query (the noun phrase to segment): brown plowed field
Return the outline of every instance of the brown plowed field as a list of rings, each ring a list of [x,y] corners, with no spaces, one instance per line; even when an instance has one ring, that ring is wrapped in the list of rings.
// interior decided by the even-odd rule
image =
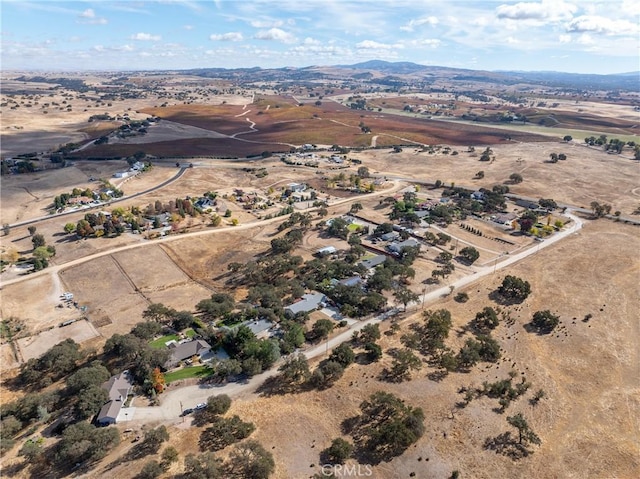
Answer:
[[[332,101],[324,101],[318,106],[309,102],[300,106],[292,104],[290,97],[262,98],[244,110],[240,106],[226,105],[181,105],[173,107],[146,109],[144,113],[157,115],[171,121],[231,135],[238,134],[236,139],[187,139],[144,144],[144,152],[159,156],[234,156],[241,157],[259,154],[264,151],[288,151],[291,145],[299,145],[307,143],[325,145],[337,144],[354,147],[370,146],[372,135],[379,135],[381,147],[408,142],[427,144],[469,145],[502,143],[508,137],[520,142],[547,141],[547,137],[525,132],[509,132],[488,127],[464,124],[451,125],[419,118],[397,116],[368,111],[350,109]],[[141,145],[110,145],[106,144],[86,149],[79,154],[83,157],[106,157],[131,155],[140,149]],[[361,122],[372,129],[371,134],[363,134],[360,128]],[[255,131],[251,131],[251,122],[255,122]]]

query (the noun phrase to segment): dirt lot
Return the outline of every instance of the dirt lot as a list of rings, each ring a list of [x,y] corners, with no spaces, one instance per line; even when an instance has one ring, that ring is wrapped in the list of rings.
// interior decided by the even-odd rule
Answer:
[[[406,147],[402,153],[393,153],[389,150],[369,151],[351,155],[361,160],[372,171],[378,171],[382,174],[410,177],[434,182],[439,178],[446,186],[452,182],[456,185],[476,189],[483,187],[490,189],[493,185],[508,183],[511,173],[520,173],[524,179],[523,183],[508,186],[513,193],[534,198],[552,198],[557,201],[589,208],[592,200],[612,205],[612,211],[620,210],[624,215],[629,215],[637,207],[640,197],[637,189],[640,178],[637,162],[614,155],[609,155],[601,150],[562,142],[526,143],[491,146],[496,161],[484,162],[478,160],[485,146],[476,145],[476,157],[464,150],[457,156],[438,154],[419,153]],[[545,162],[553,152],[567,154],[567,160],[553,164]],[[484,178],[480,180],[473,179],[477,171],[484,171]]]
[[[82,320],[62,328],[58,327],[43,332],[37,335],[17,340],[21,358],[24,362],[32,358],[37,358],[49,350],[52,346],[70,338],[79,343],[83,343],[100,335],[96,329],[90,322]]]
[[[81,313],[74,308],[56,307],[62,303],[61,296],[63,292],[69,291],[67,283],[56,275],[45,275],[18,284],[2,287],[2,318],[14,316],[24,321],[29,331],[33,333],[56,326],[60,323],[72,319],[78,319]]]

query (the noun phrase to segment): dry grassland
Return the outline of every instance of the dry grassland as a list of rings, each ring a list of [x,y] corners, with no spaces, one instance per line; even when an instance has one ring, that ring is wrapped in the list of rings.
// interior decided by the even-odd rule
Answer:
[[[337,385],[326,391],[237,401],[232,410],[258,426],[255,436],[269,449],[272,445],[278,466],[277,478],[306,477],[314,471],[309,465],[319,463],[318,453],[335,437],[340,436],[340,421],[357,413],[358,404],[375,390],[384,389],[425,410],[427,433],[401,457],[373,468],[376,479],[407,477],[414,471],[417,477],[445,477],[457,468],[465,476],[477,478],[536,477],[544,478],[633,477],[640,471],[638,457],[638,333],[637,312],[634,307],[639,293],[640,266],[636,253],[640,245],[634,227],[601,222],[588,224],[579,234],[520,263],[508,271],[532,282],[533,294],[521,308],[510,308],[516,321],[513,326],[501,325],[495,333],[504,349],[504,358],[497,366],[478,366],[469,374],[453,374],[440,383],[427,380],[425,368],[410,382],[399,384],[382,383],[376,379],[383,365],[390,363],[386,354],[381,365],[351,366]],[[491,411],[497,404],[495,400],[476,399],[466,409],[456,409],[455,403],[463,397],[456,392],[462,386],[505,378],[511,369],[523,374],[533,384],[532,391],[511,405],[503,416]],[[522,411],[544,443],[531,457],[516,462],[481,448],[485,439],[509,430],[505,417]],[[430,308],[445,307],[452,312],[455,330],[462,327],[489,301],[487,295],[502,281],[503,272],[467,289],[471,299],[464,306],[446,299]],[[541,309],[551,309],[562,317],[562,326],[557,334],[539,336],[522,329],[533,312]],[[528,398],[540,387],[548,394],[535,408],[528,403]],[[397,336],[382,336],[384,349],[400,345]],[[466,338],[455,335],[448,341],[452,347],[459,347]],[[586,323],[581,319],[590,312],[594,317]]]
[[[384,479],[407,477],[446,477],[454,470],[475,478],[539,477],[543,478],[636,477],[640,469],[638,458],[638,328],[635,304],[639,291],[640,262],[634,254],[640,246],[634,227],[601,221],[588,224],[580,233],[523,261],[507,271],[531,281],[533,293],[522,306],[509,308],[515,321],[513,325],[501,324],[494,334],[503,346],[503,359],[496,365],[475,367],[470,374],[454,373],[439,383],[426,379],[426,365],[409,383],[393,384],[378,381],[378,374],[391,360],[386,354],[378,365],[351,365],[342,379],[330,390],[266,397],[246,396],[236,399],[229,414],[236,414],[258,426],[253,436],[275,455],[277,479],[304,478],[319,470],[319,453],[341,434],[340,421],[358,414],[358,404],[376,390],[384,389],[425,410],[427,432],[417,443],[394,461],[374,466],[373,477]],[[516,462],[482,448],[485,439],[509,430],[505,417],[521,411],[544,442],[530,457]],[[495,400],[477,399],[464,409],[454,407],[461,398],[458,388],[506,378],[509,371],[515,371],[533,384],[530,392],[512,404],[503,415],[491,411],[497,404]],[[443,307],[452,311],[455,332],[467,324],[478,310],[489,303],[488,295],[500,283],[505,271],[467,288],[471,301],[461,305],[449,299],[429,306],[433,309]],[[526,332],[523,327],[534,311],[549,308],[561,316],[563,322],[557,333],[545,337]],[[196,452],[200,428],[185,428],[188,422],[172,426],[170,443],[183,455]],[[96,469],[97,478],[116,471],[103,468],[132,446],[127,440]],[[116,468],[120,477],[133,477],[146,460]],[[548,394],[536,407],[529,405],[528,398],[540,387]],[[382,337],[381,343],[385,350],[399,345],[399,335]],[[447,343],[457,349],[466,337],[452,334]],[[402,322],[403,332],[420,312]],[[181,472],[181,463],[172,466],[171,475]],[[581,321],[586,314],[594,315],[589,322]]]
[[[149,303],[142,295],[137,292],[134,285],[124,273],[122,269],[112,256],[107,256],[69,268],[61,273],[61,277],[68,286],[68,290],[74,292],[75,298],[80,304],[88,307],[87,316],[106,338],[116,333],[124,334],[138,323]]]
[[[123,190],[128,195],[143,191],[168,179],[176,173],[176,169],[160,166],[155,166],[150,170],[124,180],[113,178],[113,174],[118,171],[125,171],[129,166],[123,161],[111,160],[109,161],[82,161],[76,162],[70,167],[22,175],[1,176],[0,189],[0,200],[2,204],[0,211],[0,222],[5,223],[14,223],[48,215],[55,196],[65,193],[70,193],[73,188],[96,188],[100,185],[95,181],[90,180],[106,179]]]
[[[553,198],[558,202],[589,208],[592,201],[611,204],[612,211],[619,210],[627,216],[635,209],[640,199],[639,181],[640,177],[637,162],[615,155],[610,155],[600,150],[562,142],[526,143],[491,146],[495,162],[480,162],[479,158],[485,146],[476,145],[476,157],[462,150],[458,156],[439,154],[417,153],[414,149],[405,148],[401,154],[388,151],[367,151],[351,155],[362,160],[371,171],[378,171],[382,174],[409,177],[433,182],[439,178],[447,186],[453,181],[455,185],[475,189],[506,183],[512,173],[520,173],[524,179],[523,183],[509,186],[512,193],[534,198]],[[553,152],[566,154],[568,159],[554,164],[545,162]],[[477,171],[484,171],[484,178],[480,180],[473,179]]]

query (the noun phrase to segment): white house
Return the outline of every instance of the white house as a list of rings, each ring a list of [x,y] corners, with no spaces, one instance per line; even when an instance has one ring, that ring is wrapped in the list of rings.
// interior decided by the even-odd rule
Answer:
[[[128,374],[128,370],[117,375],[113,376],[106,382],[102,386],[108,393],[109,400],[101,409],[96,418],[96,424],[103,425],[116,424],[118,415],[133,387]]]

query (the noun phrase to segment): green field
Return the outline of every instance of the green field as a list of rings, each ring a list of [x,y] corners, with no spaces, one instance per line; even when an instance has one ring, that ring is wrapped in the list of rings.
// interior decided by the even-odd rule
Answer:
[[[165,380],[167,384],[175,381],[192,378],[199,378],[208,376],[212,371],[208,366],[200,365],[198,366],[188,367],[180,369],[175,371],[169,372],[165,374]]]
[[[166,342],[173,340],[177,341],[180,340],[180,336],[176,334],[169,334],[161,337],[150,342],[150,347],[157,349],[165,348]],[[184,335],[188,338],[193,338],[196,333],[192,328],[184,330]]]
[[[153,348],[160,349],[164,348],[166,346],[166,342],[173,340],[178,341],[180,337],[176,334],[170,334],[161,337],[157,339],[150,342],[150,346]]]

